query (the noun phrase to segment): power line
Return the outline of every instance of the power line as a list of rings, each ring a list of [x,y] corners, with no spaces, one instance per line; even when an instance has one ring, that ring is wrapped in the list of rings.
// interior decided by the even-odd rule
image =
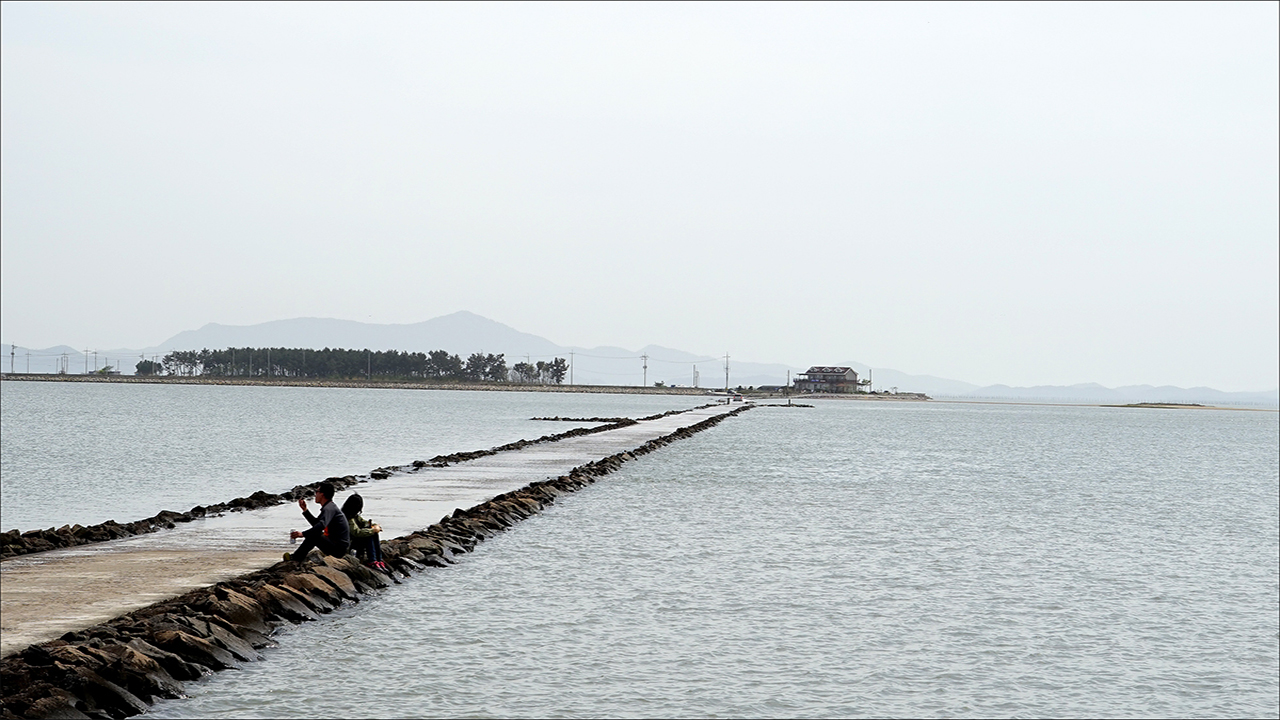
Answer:
[[[642,359],[646,357],[655,362],[661,362],[675,364],[686,364],[692,362],[708,362],[716,359],[711,357],[704,357],[691,360],[686,359],[680,360],[671,360],[644,355],[606,356],[602,356],[579,352],[575,354],[580,354],[586,357],[597,359],[618,360],[627,360]],[[536,357],[557,357],[548,355]]]
[[[633,371],[629,372],[618,372],[596,371],[590,371],[590,374],[595,375],[622,376],[632,376]]]

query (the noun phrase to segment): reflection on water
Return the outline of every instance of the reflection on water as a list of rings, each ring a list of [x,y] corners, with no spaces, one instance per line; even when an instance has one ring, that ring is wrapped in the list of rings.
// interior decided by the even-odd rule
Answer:
[[[656,716],[1275,716],[1278,711],[1280,612],[1277,585],[1280,464],[1275,413],[947,405],[887,405],[831,402],[812,410],[757,409],[647,456],[486,544],[458,565],[432,573],[317,623],[289,629],[265,661],[194,686],[195,698],[158,704],[155,714],[174,717]],[[314,678],[334,679],[319,693]]]

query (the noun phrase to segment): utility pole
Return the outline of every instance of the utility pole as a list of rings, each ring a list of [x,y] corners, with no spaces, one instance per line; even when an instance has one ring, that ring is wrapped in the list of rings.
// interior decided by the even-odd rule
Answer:
[[[10,373],[13,374],[14,372],[14,359],[16,348],[17,347],[11,344],[11,364]]]
[[[570,351],[570,366],[569,370],[570,376],[570,386],[574,385],[573,377],[574,355],[574,351]]]
[[[26,373],[30,375],[30,352],[29,349],[26,353]]]
[[[726,353],[725,358],[725,389],[727,393],[730,387],[729,382],[730,374],[729,357],[730,357],[728,353]]]
[[[696,364],[693,364],[693,386],[695,389],[698,388],[699,379],[698,372]]]
[[[94,360],[94,372],[96,373],[98,369],[98,351],[94,350],[93,352]]]
[[[642,387],[647,387],[647,354],[642,354],[643,366]]]

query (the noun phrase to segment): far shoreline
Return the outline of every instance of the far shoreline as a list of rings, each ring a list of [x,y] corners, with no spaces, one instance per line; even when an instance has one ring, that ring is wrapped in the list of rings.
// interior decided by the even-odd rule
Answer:
[[[812,393],[785,395],[779,392],[729,391],[720,388],[660,387],[567,384],[553,385],[502,383],[442,383],[387,381],[185,376],[159,376],[14,373],[0,373],[0,381],[147,384],[374,389],[481,391],[500,392],[539,392],[601,394],[639,394],[724,397],[728,395],[742,395],[744,399],[771,399],[891,402],[1069,407],[1091,407],[1139,410],[1153,408],[1166,409],[1280,412],[1280,408],[1236,406],[1147,403],[1124,405],[1100,402],[1075,403],[1067,402],[922,397],[917,394],[834,394]]]
[[[191,385],[384,389],[485,391],[504,392],[545,392],[599,394],[644,394],[713,397],[740,396],[746,399],[782,399],[791,398],[907,402],[925,402],[928,398],[918,394],[830,394],[812,393],[787,395],[779,392],[714,388],[699,388],[676,386],[632,386],[561,384],[553,385],[509,383],[447,383],[388,381],[229,377],[68,374],[0,373],[0,381],[130,384],[166,384]]]
[[[603,394],[612,393],[641,394],[690,395],[696,396],[725,395],[725,390],[707,388],[582,385],[552,385],[501,383],[449,383],[349,380],[185,376],[166,376],[0,373],[0,380],[31,382],[63,382],[240,386],[434,390],[564,392]]]

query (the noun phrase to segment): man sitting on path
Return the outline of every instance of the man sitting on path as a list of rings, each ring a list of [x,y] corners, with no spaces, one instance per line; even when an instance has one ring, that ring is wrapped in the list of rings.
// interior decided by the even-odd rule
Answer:
[[[315,502],[321,506],[318,519],[308,509],[306,499],[299,499],[298,503],[302,509],[304,517],[312,526],[304,532],[291,531],[291,538],[305,538],[304,542],[294,553],[284,553],[284,561],[304,561],[312,548],[318,548],[327,555],[341,557],[346,555],[350,548],[349,522],[333,501],[334,487],[328,481],[320,483],[315,492]]]

